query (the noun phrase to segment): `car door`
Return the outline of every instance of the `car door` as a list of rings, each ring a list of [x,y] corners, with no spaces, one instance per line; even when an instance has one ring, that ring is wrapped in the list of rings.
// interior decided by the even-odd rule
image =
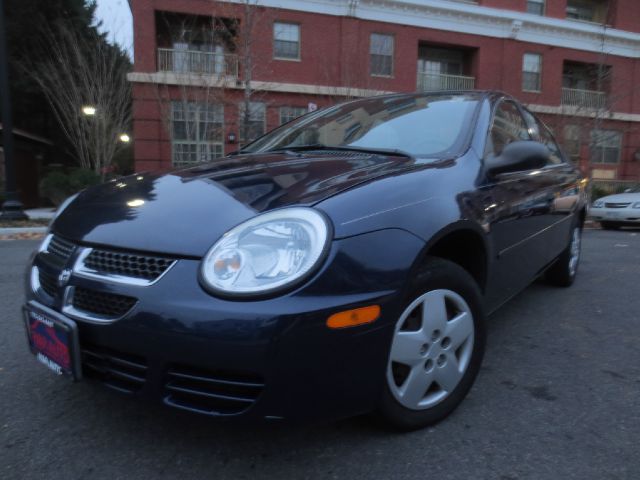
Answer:
[[[487,297],[489,305],[499,305],[525,287],[544,266],[548,257],[545,245],[535,240],[549,225],[555,192],[554,188],[549,188],[547,176],[540,173],[540,169],[507,172],[493,178],[487,176],[481,188],[486,220],[485,226],[492,246],[493,264]],[[514,101],[503,99],[495,107],[490,129],[487,136],[484,154],[484,158],[499,157],[506,144],[517,141],[532,141],[534,132],[527,123],[519,107]]]
[[[545,213],[543,222],[545,229],[537,239],[545,248],[545,257],[546,263],[553,261],[568,244],[572,224],[579,202],[581,189],[579,184],[580,174],[576,168],[569,162],[566,156],[559,147],[548,127],[530,112],[523,108],[523,115],[529,127],[532,138],[546,145],[550,152],[548,165],[536,172],[537,181],[540,189],[545,191],[548,196],[553,197],[549,210]]]

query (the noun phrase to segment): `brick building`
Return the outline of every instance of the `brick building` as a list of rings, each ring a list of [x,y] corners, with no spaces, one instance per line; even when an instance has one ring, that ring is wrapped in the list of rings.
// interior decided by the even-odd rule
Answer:
[[[227,2],[207,0],[129,0],[134,18],[135,64],[129,80],[133,83],[135,157],[137,170],[160,170],[213,158],[237,149],[239,144],[316,107],[323,107],[348,98],[386,92],[407,92],[446,89],[498,89],[516,96],[544,119],[568,153],[597,179],[640,180],[640,2],[634,0],[259,0]]]

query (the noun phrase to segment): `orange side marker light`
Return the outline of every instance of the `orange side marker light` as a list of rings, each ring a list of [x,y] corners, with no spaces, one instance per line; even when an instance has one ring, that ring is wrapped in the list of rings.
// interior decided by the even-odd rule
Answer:
[[[380,306],[375,305],[364,307],[340,312],[330,316],[327,321],[327,327],[334,329],[347,328],[374,322],[380,315]]]

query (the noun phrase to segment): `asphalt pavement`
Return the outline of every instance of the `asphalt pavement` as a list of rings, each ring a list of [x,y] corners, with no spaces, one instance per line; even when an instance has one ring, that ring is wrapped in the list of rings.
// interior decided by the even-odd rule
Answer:
[[[586,230],[579,276],[573,287],[561,290],[538,281],[489,318],[487,350],[484,365],[468,398],[451,417],[432,428],[408,434],[393,433],[382,428],[369,416],[322,425],[257,427],[215,423],[208,419],[137,401],[88,383],[70,384],[38,363],[28,352],[20,314],[25,263],[36,241],[0,241],[0,479],[245,479],[249,478],[306,479],[538,479],[640,479],[640,231],[606,231]]]

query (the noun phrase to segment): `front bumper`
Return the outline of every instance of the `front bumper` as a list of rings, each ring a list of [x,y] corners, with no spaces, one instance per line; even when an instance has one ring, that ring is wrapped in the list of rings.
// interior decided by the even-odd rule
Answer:
[[[180,408],[221,418],[298,420],[339,418],[372,410],[384,384],[387,357],[395,320],[400,309],[407,277],[413,262],[424,245],[417,237],[400,230],[386,230],[334,241],[326,264],[306,285],[286,295],[259,301],[231,301],[211,297],[197,282],[198,259],[181,259],[156,283],[147,286],[131,285],[72,274],[65,289],[83,288],[136,298],[138,303],[122,318],[105,324],[77,319],[84,376],[96,378],[111,388]],[[375,323],[349,329],[331,330],[326,327],[327,318],[338,311],[373,304],[381,305],[382,315]],[[61,293],[58,298],[48,298],[35,291],[30,280],[27,297],[62,312],[66,295]],[[36,269],[50,268],[37,255],[33,263]]]
[[[633,225],[640,224],[640,209],[634,208],[591,208],[589,212],[589,216],[592,220],[600,222],[601,221]]]

